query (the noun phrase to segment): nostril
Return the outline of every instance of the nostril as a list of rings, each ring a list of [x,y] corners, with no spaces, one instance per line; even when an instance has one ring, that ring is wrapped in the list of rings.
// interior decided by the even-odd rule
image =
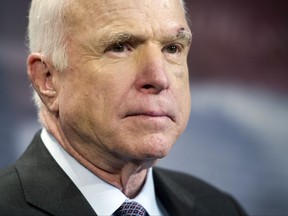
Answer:
[[[142,88],[147,89],[155,88],[151,85],[149,84],[144,85]]]

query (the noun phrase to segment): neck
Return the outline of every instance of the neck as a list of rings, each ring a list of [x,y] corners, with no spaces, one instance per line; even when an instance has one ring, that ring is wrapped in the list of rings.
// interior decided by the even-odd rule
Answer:
[[[147,173],[147,169],[152,166],[155,162],[154,160],[148,161],[132,160],[122,159],[118,157],[108,158],[106,157],[105,153],[82,148],[81,149],[77,149],[73,147],[66,137],[61,127],[57,116],[52,116],[48,111],[42,113],[41,119],[47,129],[64,149],[81,164],[88,169],[98,177],[110,184],[118,188],[126,197],[130,198],[134,198],[141,190],[145,182],[146,177]]]

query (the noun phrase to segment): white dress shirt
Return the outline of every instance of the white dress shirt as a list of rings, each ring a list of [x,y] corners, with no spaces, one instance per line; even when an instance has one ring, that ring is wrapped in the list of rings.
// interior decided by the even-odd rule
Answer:
[[[86,199],[94,210],[98,215],[112,215],[122,204],[124,202],[129,199],[117,188],[107,183],[95,175],[82,165],[65,151],[62,147],[50,133],[48,133],[46,129],[43,129],[41,133],[41,138],[49,152],[59,165],[70,178],[77,187],[81,192]],[[154,188],[154,183],[152,173],[152,168],[150,168],[147,173],[146,181],[141,191],[133,200],[141,204],[151,216],[154,215],[162,215],[161,205],[160,207],[158,202],[157,204]]]

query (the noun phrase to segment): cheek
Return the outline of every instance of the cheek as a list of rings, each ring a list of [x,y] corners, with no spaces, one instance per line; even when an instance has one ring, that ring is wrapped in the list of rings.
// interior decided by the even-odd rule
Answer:
[[[60,116],[64,124],[66,122],[72,124],[77,123],[83,127],[85,123],[97,109],[94,108],[97,106],[101,106],[101,95],[97,93],[97,89],[98,83],[94,80],[93,76],[89,76],[89,71],[84,71],[78,70],[80,71],[69,71],[70,74],[66,76],[62,83],[62,88],[59,96]]]
[[[185,104],[184,106],[186,110],[188,117],[189,118],[191,107],[191,100],[190,85],[189,78],[187,75],[187,80],[185,82],[183,89],[184,93],[183,94],[183,103]],[[187,73],[188,75],[188,72]]]
[[[188,121],[190,117],[191,107],[191,97],[190,90],[188,87],[187,93],[184,99],[183,99],[185,104],[183,105],[184,109],[183,114],[184,112],[183,116],[184,114],[185,124],[184,122],[185,128],[186,128]]]
[[[178,79],[179,83],[177,90],[177,98],[176,100],[178,104],[178,107],[180,115],[179,123],[181,128],[185,128],[188,122],[190,116],[191,106],[191,100],[190,87],[188,75],[184,75],[183,77],[179,78]]]

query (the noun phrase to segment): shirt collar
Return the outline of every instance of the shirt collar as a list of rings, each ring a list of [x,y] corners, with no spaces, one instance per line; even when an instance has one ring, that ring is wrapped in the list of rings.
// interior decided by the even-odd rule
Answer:
[[[48,133],[46,129],[43,129],[41,133],[41,138],[44,144],[52,156],[63,170],[66,173],[83,195],[97,214],[100,215],[112,215],[121,205],[125,201],[129,200],[119,189],[111,185],[99,178],[82,165],[65,151],[62,147],[50,133]],[[152,172],[152,168],[150,168],[147,173],[146,181],[140,193],[132,200],[136,201],[142,205],[150,215],[161,215],[161,212],[157,203],[155,194],[153,177]]]

